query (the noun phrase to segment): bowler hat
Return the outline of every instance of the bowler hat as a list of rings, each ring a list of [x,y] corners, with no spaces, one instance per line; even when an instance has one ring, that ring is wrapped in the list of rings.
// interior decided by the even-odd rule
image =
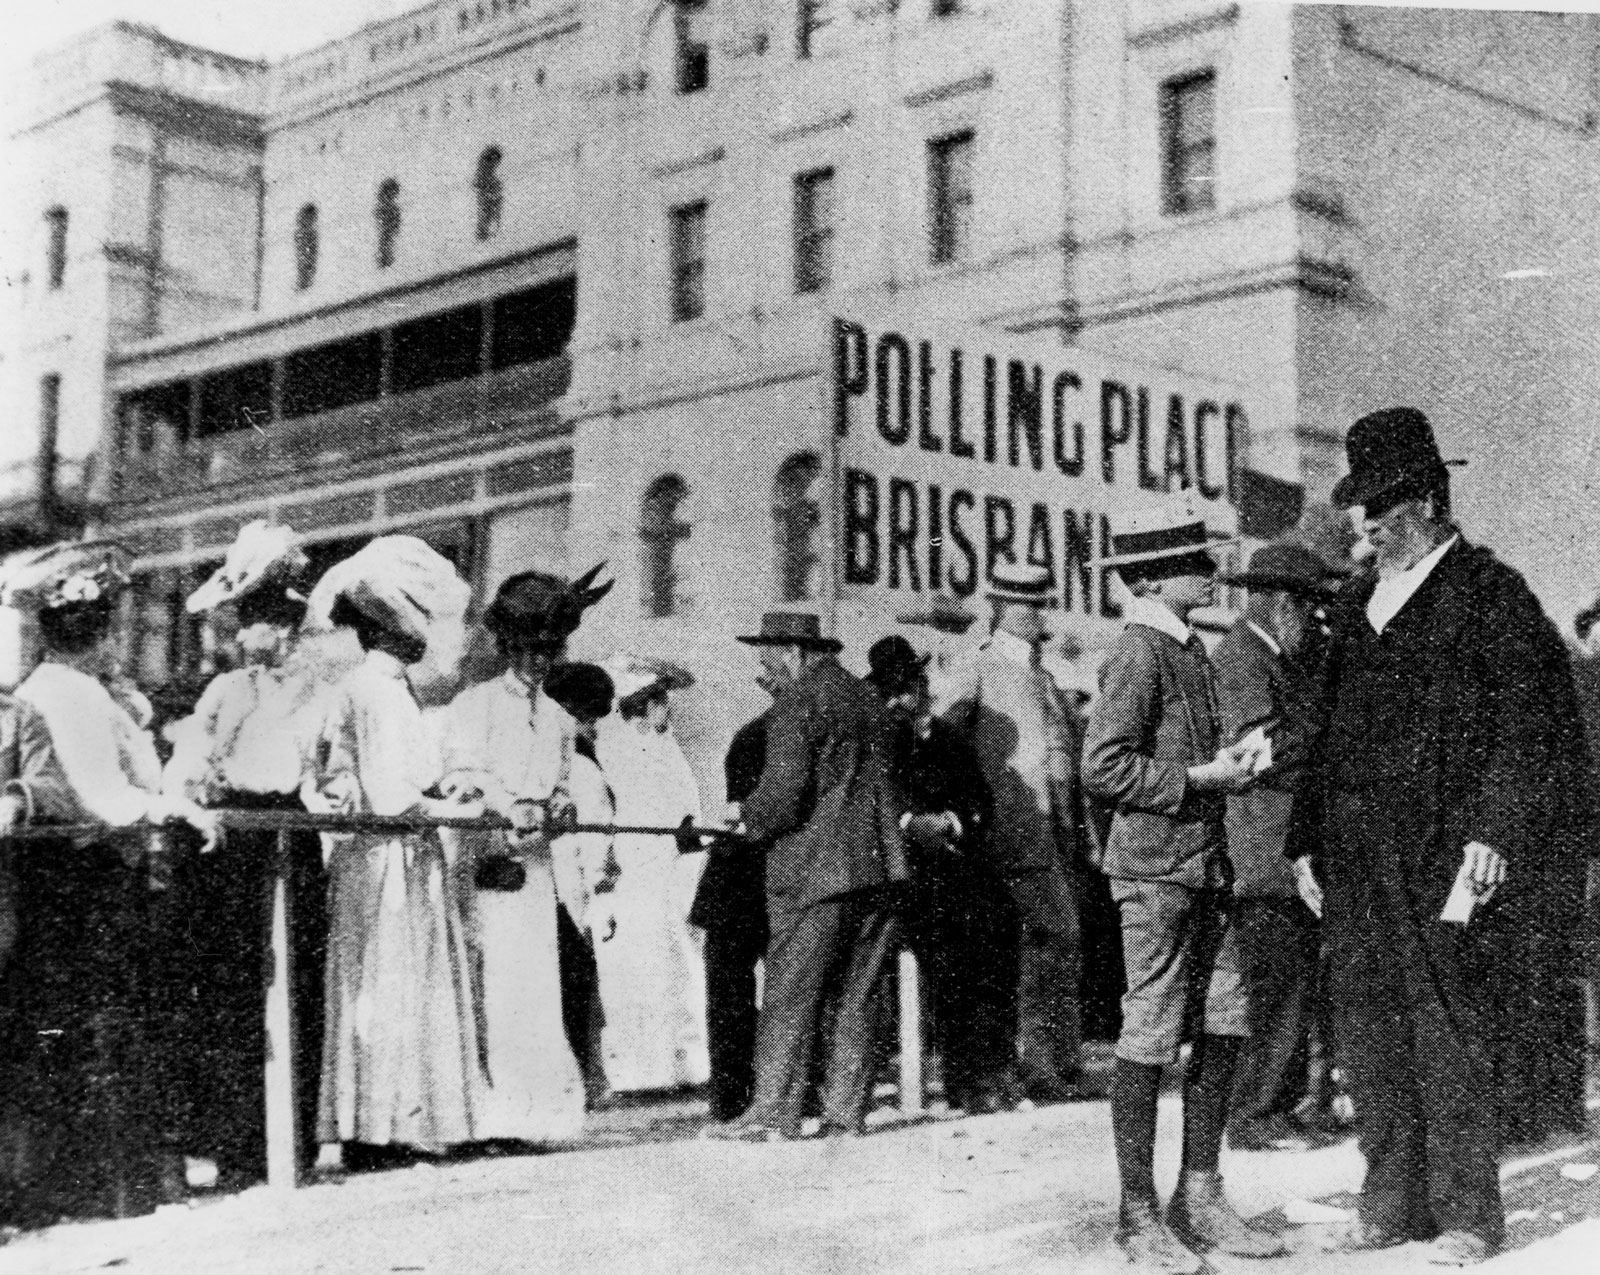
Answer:
[[[1427,417],[1416,408],[1400,407],[1375,412],[1358,419],[1346,434],[1346,449],[1350,473],[1337,482],[1332,493],[1333,504],[1340,508],[1364,506],[1408,482],[1444,478],[1447,465],[1465,465],[1461,460],[1444,461]]]
[[[752,646],[796,646],[808,649],[835,652],[843,650],[843,642],[822,635],[820,618],[816,613],[793,611],[779,611],[763,614],[759,634],[738,636],[737,641]]]
[[[1243,586],[1252,590],[1285,592],[1304,597],[1326,600],[1335,593],[1330,580],[1336,576],[1323,559],[1303,546],[1290,542],[1280,541],[1263,546],[1250,557],[1248,570],[1226,574],[1221,577],[1227,583]]]
[[[484,626],[504,645],[556,645],[565,641],[579,626],[585,611],[608,594],[615,581],[596,586],[594,581],[606,564],[600,563],[571,583],[559,576],[540,572],[527,572],[514,575],[503,581],[483,618]]]
[[[930,661],[932,655],[926,654],[919,656],[908,640],[898,634],[885,637],[874,643],[867,653],[870,670],[867,680],[888,696],[898,695],[913,686]]]

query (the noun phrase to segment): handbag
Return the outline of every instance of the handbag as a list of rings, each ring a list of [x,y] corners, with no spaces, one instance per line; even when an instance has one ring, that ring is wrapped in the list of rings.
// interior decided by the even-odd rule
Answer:
[[[518,892],[525,886],[527,875],[526,867],[519,861],[508,855],[497,854],[485,858],[478,864],[475,874],[475,883],[478,889],[499,892]]]

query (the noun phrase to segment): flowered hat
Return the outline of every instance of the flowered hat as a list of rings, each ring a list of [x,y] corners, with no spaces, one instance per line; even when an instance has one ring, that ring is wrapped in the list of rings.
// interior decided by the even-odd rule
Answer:
[[[244,525],[222,565],[188,597],[187,610],[192,614],[209,612],[231,601],[240,605],[241,620],[298,621],[308,601],[301,577],[308,563],[291,528],[258,519]],[[248,620],[242,612],[252,612]]]
[[[0,568],[0,604],[21,610],[40,611],[114,600],[129,583],[131,556],[123,546],[113,541],[64,542],[13,555]]]
[[[611,678],[618,702],[657,690],[668,691],[684,689],[694,684],[695,678],[688,670],[667,661],[626,653],[617,653],[606,659],[601,666]]]

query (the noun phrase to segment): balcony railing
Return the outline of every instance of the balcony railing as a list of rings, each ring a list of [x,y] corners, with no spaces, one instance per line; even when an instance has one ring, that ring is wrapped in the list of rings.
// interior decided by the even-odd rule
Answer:
[[[265,1047],[262,1077],[265,1101],[268,1187],[286,1189],[300,1185],[300,1139],[296,1068],[299,1010],[290,991],[295,986],[292,893],[289,887],[293,833],[301,830],[331,833],[426,832],[443,828],[466,831],[504,831],[511,826],[500,817],[438,818],[421,816],[331,815],[298,812],[221,809],[214,811],[223,834],[215,854],[227,854],[228,831],[275,831],[276,853],[260,885],[270,902],[270,957],[264,969]],[[62,838],[144,837],[144,854],[124,857],[127,872],[144,873],[152,889],[168,889],[174,877],[174,856],[197,853],[198,835],[173,835],[174,829],[154,824],[112,829],[103,825],[48,825],[0,831],[0,843],[13,840],[20,855],[32,848],[58,855]],[[899,957],[900,1108],[907,1113],[921,1111],[924,1104],[921,1009],[918,967],[912,952],[903,949]],[[675,836],[680,852],[692,852],[731,834],[721,830],[692,828],[686,824],[676,829],[607,825],[576,825],[571,831]],[[559,1006],[550,1008],[559,1023]]]
[[[158,428],[145,451],[129,436],[117,494],[119,501],[141,501],[202,492],[220,486],[249,485],[297,474],[314,475],[391,456],[415,456],[427,449],[477,435],[513,431],[566,392],[570,381],[570,360],[563,356],[401,394],[391,395],[310,416],[269,421],[260,427],[181,441]]]

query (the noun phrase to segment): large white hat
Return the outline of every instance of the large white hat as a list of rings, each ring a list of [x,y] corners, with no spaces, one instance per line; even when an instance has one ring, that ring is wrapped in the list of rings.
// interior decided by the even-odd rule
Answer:
[[[130,581],[131,556],[123,546],[113,541],[62,542],[12,555],[0,567],[0,604],[22,610],[38,611],[114,598]]]
[[[235,601],[263,584],[269,576],[278,575],[286,578],[305,568],[308,560],[298,547],[293,530],[287,526],[270,524],[263,518],[246,523],[230,548],[222,565],[190,595],[186,605],[191,614],[211,611],[228,602]]]
[[[454,665],[465,642],[465,614],[472,592],[447,559],[417,537],[398,535],[375,538],[351,557],[331,567],[314,588],[308,604],[307,625],[314,628],[329,628],[335,603],[342,595],[360,612],[385,627],[425,643],[431,661],[443,668]]]
[[[617,700],[621,701],[657,687],[667,691],[683,689],[694,684],[695,679],[688,670],[666,661],[628,653],[615,653],[602,662],[601,666],[612,679]]]

